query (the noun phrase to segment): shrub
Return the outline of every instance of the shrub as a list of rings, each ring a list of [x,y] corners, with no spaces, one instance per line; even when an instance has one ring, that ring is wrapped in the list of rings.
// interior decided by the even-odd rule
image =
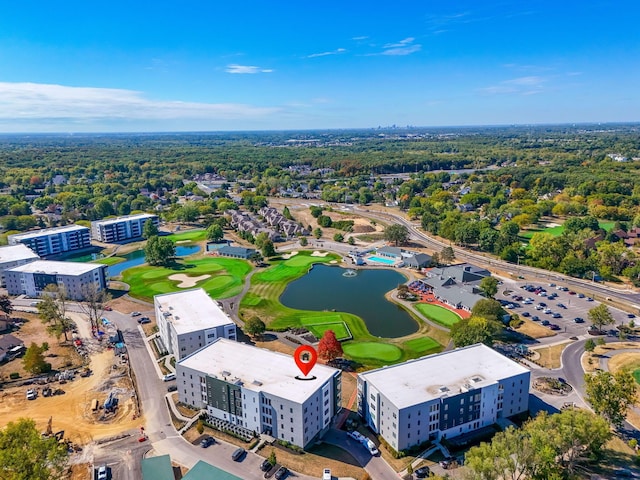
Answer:
[[[11,372],[9,376],[10,379],[18,379],[20,376],[21,375],[17,372]]]

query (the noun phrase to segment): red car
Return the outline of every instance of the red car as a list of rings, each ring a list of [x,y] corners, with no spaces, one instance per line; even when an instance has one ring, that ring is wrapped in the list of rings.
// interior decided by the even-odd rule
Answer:
[[[111,311],[113,310],[112,307],[108,306],[104,306],[104,310],[107,311]]]

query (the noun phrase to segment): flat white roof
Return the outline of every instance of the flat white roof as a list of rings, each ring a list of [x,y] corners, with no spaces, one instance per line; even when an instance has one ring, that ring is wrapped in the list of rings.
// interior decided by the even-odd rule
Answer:
[[[313,380],[296,380],[296,376],[303,376],[292,356],[220,338],[181,360],[178,364],[207,374],[213,377],[233,383],[237,380],[243,383],[241,387],[258,392],[262,392],[290,400],[302,404],[325,383],[334,376],[337,370],[322,364],[316,364],[309,375],[317,377]]]
[[[208,294],[201,288],[159,295],[154,296],[154,302],[160,309],[164,313],[168,313],[171,315],[164,315],[168,322],[172,324],[178,334],[181,334],[213,328],[234,323]]]
[[[4,246],[0,247],[0,264],[12,262],[22,260],[32,259],[36,259],[41,258],[36,254],[24,244],[18,244],[16,245],[8,246]]]
[[[105,265],[88,263],[41,260],[37,260],[26,264],[6,270],[12,272],[37,273],[71,275],[81,275],[88,272],[105,267]]]
[[[479,388],[495,383],[499,380],[528,372],[528,369],[483,344],[478,344],[424,357],[403,363],[366,372],[360,375],[399,408],[404,408],[448,395],[456,395],[461,391]]]
[[[129,221],[133,220],[137,220],[147,218],[156,217],[158,216],[154,214],[142,213],[143,214],[138,214],[118,217],[109,219],[94,221],[93,224],[100,225],[106,225]]]
[[[89,231],[88,227],[77,225],[69,225],[67,226],[57,227],[27,232],[21,234],[17,234],[11,235],[12,238],[19,239],[25,239],[39,237],[44,235],[48,235],[64,233],[85,230]]]

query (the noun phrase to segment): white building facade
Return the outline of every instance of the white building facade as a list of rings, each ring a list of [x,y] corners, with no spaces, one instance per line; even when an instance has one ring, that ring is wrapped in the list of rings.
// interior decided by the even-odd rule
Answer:
[[[358,412],[371,429],[382,436],[395,450],[400,451],[427,441],[459,436],[494,424],[498,418],[513,416],[528,411],[530,371],[524,367],[482,344],[478,344],[363,373],[358,376]]]
[[[46,229],[11,235],[7,236],[9,245],[13,245],[24,244],[40,257],[44,257],[79,250],[86,248],[91,247],[90,233],[89,228],[77,225],[66,226]]]
[[[341,371],[318,363],[313,369],[308,380],[295,378],[302,376],[291,356],[224,339],[219,339],[180,361],[176,365],[179,400],[196,408],[206,409],[210,418],[229,426],[251,433],[265,433],[303,448],[313,442],[330,427],[332,420],[341,408]]]
[[[197,288],[168,294],[154,296],[154,304],[158,329],[162,341],[168,352],[175,355],[176,359],[181,359],[220,338],[224,338],[235,341],[237,338],[236,325],[215,301],[201,288]]]
[[[5,270],[29,263],[39,259],[40,257],[25,245],[21,244],[13,245],[0,247],[0,287],[5,287]]]
[[[159,224],[159,219],[157,215],[144,213],[140,214],[119,217],[110,219],[94,221],[91,222],[91,237],[98,241],[108,243],[114,243],[142,237],[144,225],[150,219],[157,228]]]
[[[64,288],[68,297],[74,300],[83,300],[90,288],[94,288],[98,291],[105,289],[107,285],[106,276],[107,265],[75,262],[65,262],[41,260],[37,260],[5,271],[6,285],[9,295],[26,295],[30,297],[40,297],[47,285],[54,284]]]

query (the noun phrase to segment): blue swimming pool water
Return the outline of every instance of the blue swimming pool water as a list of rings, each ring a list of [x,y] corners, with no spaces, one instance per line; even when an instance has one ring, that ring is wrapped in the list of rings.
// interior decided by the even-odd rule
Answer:
[[[392,265],[397,261],[393,259],[379,257],[375,256],[370,256],[366,258],[368,259],[366,260],[370,260],[374,262],[381,263],[389,265]]]

